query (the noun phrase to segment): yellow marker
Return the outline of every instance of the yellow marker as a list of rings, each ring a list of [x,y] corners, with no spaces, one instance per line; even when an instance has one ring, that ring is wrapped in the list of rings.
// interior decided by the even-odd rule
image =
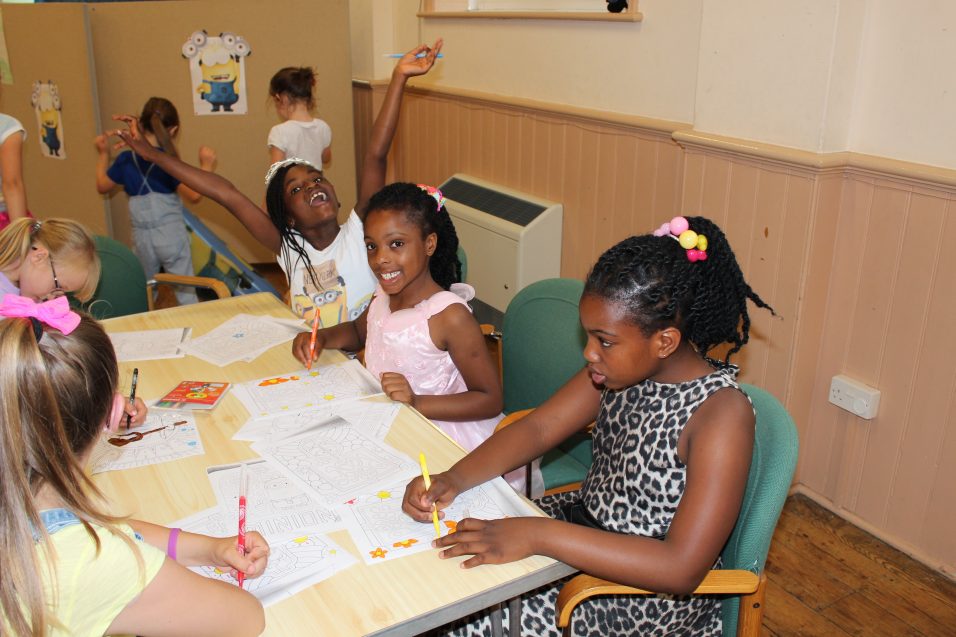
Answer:
[[[430,477],[428,472],[424,453],[420,453],[420,464],[423,478],[426,490],[430,489],[431,484]],[[433,504],[432,517],[435,529],[436,538],[440,538],[441,534],[439,520],[437,509],[437,504]]]

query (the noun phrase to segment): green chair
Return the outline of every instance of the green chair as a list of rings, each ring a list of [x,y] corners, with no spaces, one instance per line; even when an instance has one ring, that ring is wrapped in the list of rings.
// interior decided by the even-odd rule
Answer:
[[[517,293],[506,309],[503,320],[500,353],[504,399],[504,413],[509,415],[498,427],[506,426],[545,401],[584,366],[583,353],[586,336],[580,324],[578,308],[584,282],[566,278],[553,278],[532,283]],[[590,465],[591,453],[590,435],[582,431],[544,456],[541,466],[546,491],[553,493],[555,488],[581,482]]]
[[[148,281],[139,260],[128,246],[109,237],[98,235],[93,238],[101,263],[101,274],[99,283],[92,299],[84,303],[80,303],[71,298],[71,303],[100,320],[148,311],[152,309],[152,288],[159,284],[182,285],[210,289],[220,298],[231,296],[223,282],[210,278],[168,274],[162,273]]]
[[[755,440],[749,476],[736,526],[722,552],[724,569],[711,571],[693,594],[719,595],[722,599],[723,635],[754,636],[759,634],[763,616],[766,579],[764,568],[772,537],[791,484],[798,456],[798,437],[794,422],[784,407],[770,393],[751,385],[742,385],[742,389],[751,397],[756,414]],[[653,592],[617,584],[582,574],[565,584],[556,601],[556,622],[568,636],[572,612],[578,603],[590,597],[598,595],[632,594],[647,595]]]

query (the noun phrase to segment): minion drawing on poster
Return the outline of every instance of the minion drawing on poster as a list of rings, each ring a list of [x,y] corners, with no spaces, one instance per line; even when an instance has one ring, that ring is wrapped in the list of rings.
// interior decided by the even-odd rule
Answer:
[[[189,62],[190,73],[193,90],[193,100],[194,112],[198,115],[221,114],[243,114],[247,113],[244,60],[252,51],[244,37],[225,31],[218,36],[209,36],[206,31],[200,30],[193,33],[182,47],[182,54]]]
[[[64,136],[61,111],[62,107],[57,85],[51,81],[44,82],[34,81],[31,99],[31,104],[36,114],[39,132],[41,152],[44,156],[59,159],[65,159]]]

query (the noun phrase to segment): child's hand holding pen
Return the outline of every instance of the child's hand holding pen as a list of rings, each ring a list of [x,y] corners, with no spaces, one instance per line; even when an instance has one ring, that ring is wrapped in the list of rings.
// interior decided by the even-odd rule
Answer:
[[[244,541],[244,555],[237,552],[238,536],[234,536],[226,538],[215,538],[215,544],[213,553],[208,565],[219,567],[222,570],[230,572],[232,576],[238,578],[240,572],[244,574],[244,579],[256,578],[265,571],[268,562],[269,546],[267,542],[257,531],[246,531]]]
[[[310,367],[313,362],[317,360],[324,348],[324,344],[325,340],[322,331],[318,330],[315,334],[314,348],[312,345],[313,332],[304,332],[300,333],[293,339],[292,352],[295,358],[306,367]]]
[[[145,422],[148,411],[147,407],[142,399],[137,396],[132,403],[124,400],[124,423],[128,419],[129,423],[128,428],[140,426]]]
[[[461,491],[450,472],[444,472],[430,475],[430,487],[426,488],[423,475],[416,477],[407,485],[402,506],[403,511],[414,520],[425,523],[433,523],[433,514],[437,508],[438,519],[444,518],[443,509],[450,505]]]

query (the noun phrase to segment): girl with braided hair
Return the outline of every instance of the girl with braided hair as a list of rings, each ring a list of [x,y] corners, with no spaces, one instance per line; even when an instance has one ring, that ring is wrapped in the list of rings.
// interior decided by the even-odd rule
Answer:
[[[710,597],[688,597],[711,568],[720,567],[719,555],[735,525],[749,472],[756,421],[752,406],[735,381],[737,370],[727,362],[748,340],[750,323],[746,301],[771,309],[746,283],[725,236],[715,224],[702,217],[676,217],[652,235],[631,237],[605,251],[589,274],[580,303],[580,317],[588,338],[583,354],[587,365],[552,397],[527,417],[500,431],[446,472],[432,476],[429,490],[418,477],[407,486],[403,508],[413,519],[429,522],[433,504],[441,510],[467,489],[539,456],[593,421],[593,462],[579,492],[543,497],[537,504],[554,518],[513,518],[490,521],[469,518],[459,521],[456,532],[434,541],[442,558],[470,555],[461,567],[511,562],[533,554],[546,555],[600,578],[669,594],[649,597],[598,597],[579,605],[572,619],[573,635],[720,635],[720,600]],[[522,599],[521,624],[525,634],[556,635],[555,604],[561,581]],[[466,626],[447,627],[457,634],[486,634],[487,618],[479,616]],[[722,362],[706,357],[712,349],[725,343],[731,346]]]
[[[326,347],[354,351],[365,347],[365,366],[380,381],[387,397],[415,407],[467,450],[473,449],[490,436],[501,417],[502,391],[496,369],[488,353],[481,331],[466,302],[474,297],[474,289],[460,282],[461,266],[457,256],[458,239],[440,191],[431,187],[398,182],[382,189],[370,199],[364,230],[369,265],[379,283],[370,305],[356,320],[318,331],[314,351],[310,346],[310,333],[299,334],[293,342],[293,354],[306,365]],[[521,489],[525,483],[523,470],[508,478]]]
[[[387,155],[397,127],[404,87],[410,77],[425,74],[431,69],[442,46],[440,38],[433,47],[421,45],[406,53],[396,64],[381,108],[373,125],[359,181],[359,198],[345,224],[338,223],[339,202],[334,188],[319,168],[300,158],[288,158],[273,164],[266,175],[266,214],[226,179],[191,166],[153,148],[141,140],[135,119],[129,116],[114,117],[130,126],[128,130],[113,131],[142,158],[155,163],[170,175],[226,208],[268,249],[274,253],[289,282],[290,304],[294,312],[310,322],[318,314],[321,326],[330,326],[357,318],[368,304],[375,287],[375,279],[369,270],[365,256],[362,226],[369,197],[385,184]]]

